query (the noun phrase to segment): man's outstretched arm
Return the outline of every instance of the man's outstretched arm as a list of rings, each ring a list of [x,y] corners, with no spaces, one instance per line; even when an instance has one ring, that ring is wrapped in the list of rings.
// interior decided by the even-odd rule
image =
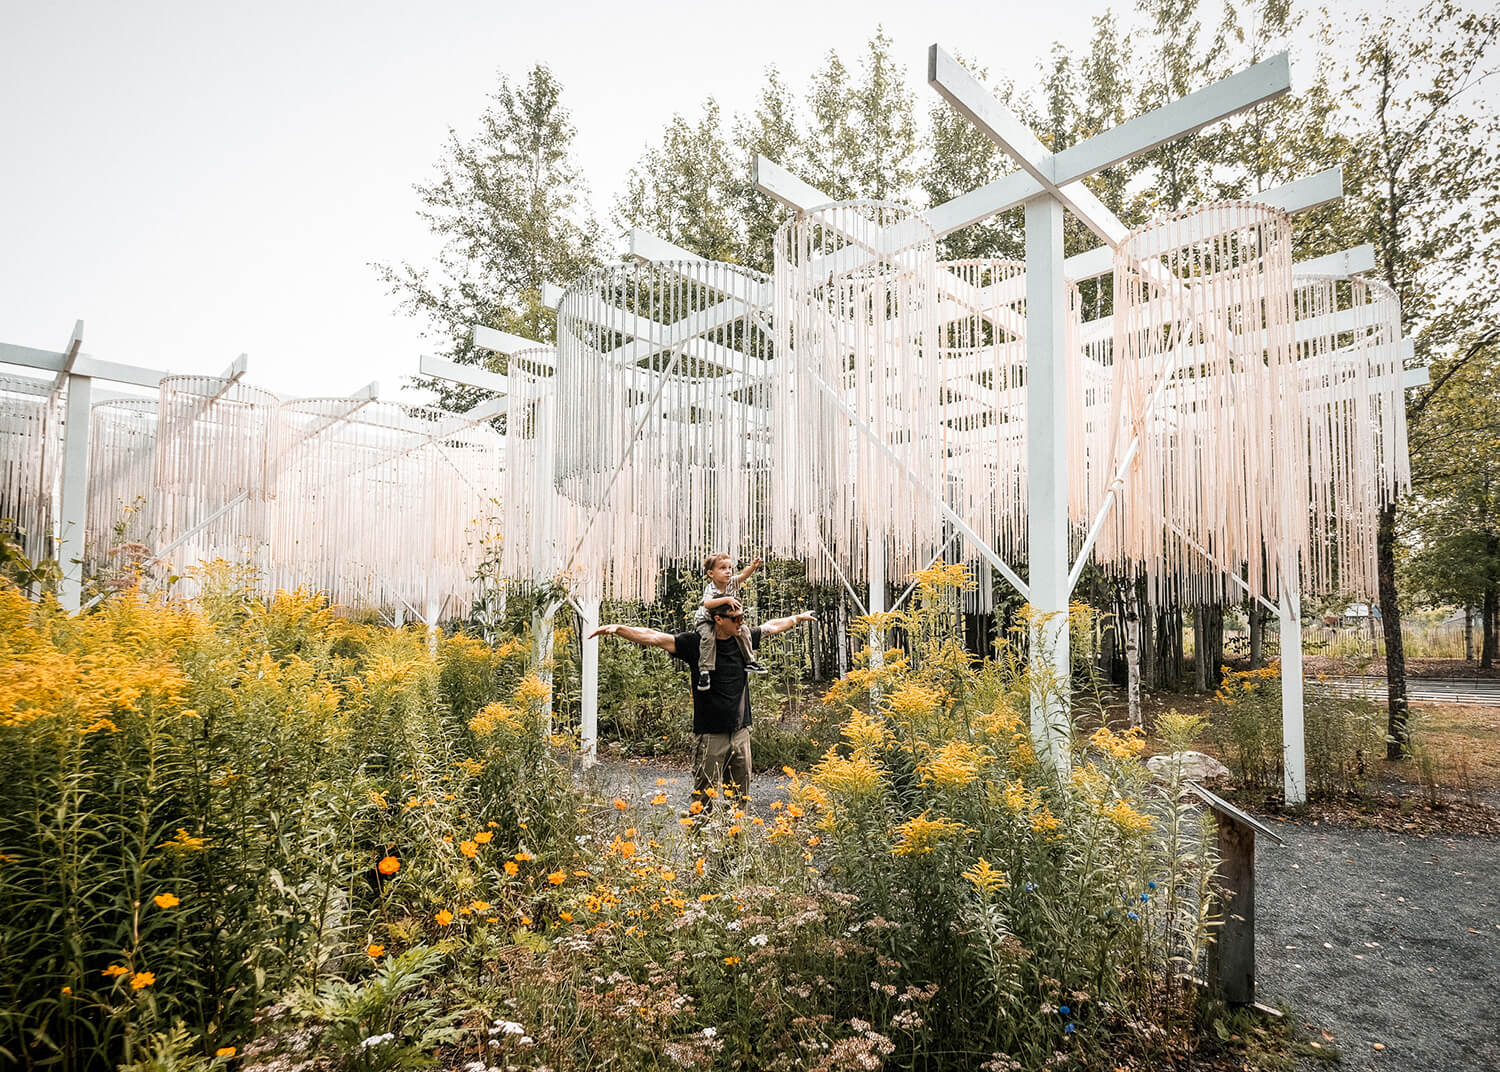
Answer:
[[[617,636],[643,647],[658,647],[670,654],[676,654],[675,635],[647,628],[614,623],[601,626],[588,635],[591,637],[603,635]]]
[[[816,615],[808,610],[797,614],[765,622],[759,627],[763,636],[775,635],[790,629],[801,623],[816,621]]]

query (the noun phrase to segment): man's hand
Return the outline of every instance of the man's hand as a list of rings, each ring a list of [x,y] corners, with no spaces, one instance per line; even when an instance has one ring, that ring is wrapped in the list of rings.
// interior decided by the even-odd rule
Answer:
[[[604,635],[616,635],[621,627],[616,623],[611,623],[599,627],[589,634],[586,639],[591,639],[597,636]]]

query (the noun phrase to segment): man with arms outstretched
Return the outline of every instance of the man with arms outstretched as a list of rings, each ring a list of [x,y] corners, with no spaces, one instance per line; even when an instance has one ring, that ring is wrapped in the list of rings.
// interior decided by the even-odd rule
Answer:
[[[714,797],[707,790],[717,790],[726,783],[740,801],[749,795],[751,768],[750,728],[752,720],[746,663],[736,636],[743,623],[744,612],[736,602],[713,608],[717,669],[708,690],[690,689],[694,708],[693,731],[696,736],[692,801],[705,813],[711,809]],[[601,626],[592,635],[615,635],[643,647],[657,647],[687,664],[694,673],[698,669],[700,637],[696,631],[674,634],[616,623]],[[751,649],[758,648],[762,637],[775,635],[816,618],[810,611],[766,622],[750,630]]]

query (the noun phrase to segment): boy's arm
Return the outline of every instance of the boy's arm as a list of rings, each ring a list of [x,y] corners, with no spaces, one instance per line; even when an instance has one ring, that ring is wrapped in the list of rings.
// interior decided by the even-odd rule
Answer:
[[[721,596],[723,597],[705,598],[702,602],[701,606],[711,611],[719,606],[728,605],[735,605],[737,608],[739,601],[735,596]]]
[[[756,557],[743,569],[735,575],[734,579],[735,585],[741,585],[763,565],[763,561],[760,557]]]
[[[765,622],[759,627],[761,632],[762,636],[771,636],[788,630],[803,622],[811,622],[816,620],[816,615],[808,610],[797,614]]]
[[[675,635],[647,628],[614,623],[601,626],[589,634],[589,638],[601,635],[617,636],[643,647],[658,647],[670,654],[676,654]]]

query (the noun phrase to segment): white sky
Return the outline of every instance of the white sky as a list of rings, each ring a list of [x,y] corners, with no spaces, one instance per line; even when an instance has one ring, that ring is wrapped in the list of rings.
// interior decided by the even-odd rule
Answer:
[[[881,22],[926,107],[925,50],[934,40],[989,65],[991,75],[1030,82],[1054,39],[1074,49],[1088,40],[1091,17],[1112,6],[1128,21],[1129,0],[960,4],[778,0],[736,5],[436,0],[428,3],[261,0],[245,5],[185,0],[31,3],[9,0],[0,48],[0,341],[60,350],[78,317],[85,320],[85,351],[105,359],[186,372],[218,372],[242,351],[251,355],[248,381],[288,395],[344,394],[377,377],[384,397],[393,397],[424,349],[417,321],[399,316],[369,262],[427,262],[435,243],[417,217],[413,184],[430,178],[450,127],[471,131],[500,72],[520,80],[535,62],[547,62],[561,80],[577,129],[576,154],[602,220],[628,169],[677,110],[695,116],[705,96],[717,97],[727,116],[750,107],[767,64],[777,65],[795,90],[834,48],[853,66]]]

